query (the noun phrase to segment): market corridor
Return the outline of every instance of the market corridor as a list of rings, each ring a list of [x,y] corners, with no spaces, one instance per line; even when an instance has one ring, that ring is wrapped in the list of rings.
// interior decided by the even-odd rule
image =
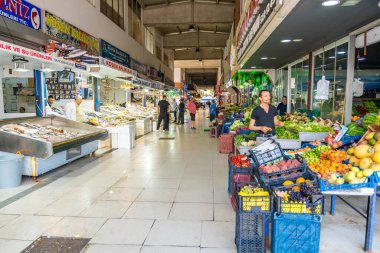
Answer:
[[[218,139],[210,138],[209,133],[204,131],[208,124],[205,112],[198,111],[196,130],[189,129],[188,123],[184,126],[172,125],[169,133],[155,132],[137,140],[136,147],[132,150],[117,150],[97,157],[81,159],[56,171],[52,175],[42,176],[39,183],[24,182],[18,189],[23,196],[12,197],[12,193],[17,194],[16,190],[0,190],[0,253],[19,253],[41,236],[87,238],[88,243],[81,253],[233,253],[237,251],[234,244],[235,230],[235,214],[231,206],[227,190],[227,155],[218,153]],[[327,215],[323,216],[320,248],[320,252],[362,252],[365,227],[365,220],[359,214],[337,201],[335,216]],[[375,225],[373,252],[380,252],[379,225]],[[350,201],[359,205],[364,210],[367,202],[361,198],[349,197]]]
[[[74,171],[16,201],[0,210],[0,242],[1,252],[20,252],[41,235],[90,238],[89,244],[83,252],[107,252],[148,253],[152,252],[169,253],[236,253],[234,242],[234,213],[227,194],[227,155],[218,154],[217,139],[209,137],[209,133],[203,131],[208,119],[199,111],[196,130],[189,129],[188,123],[183,126],[171,126],[170,133],[155,132],[137,140],[134,150],[117,150],[103,156],[92,162],[86,164],[83,159],[66,167],[73,167]],[[175,137],[175,140],[159,140],[159,137]],[[76,169],[78,163],[85,165]]]

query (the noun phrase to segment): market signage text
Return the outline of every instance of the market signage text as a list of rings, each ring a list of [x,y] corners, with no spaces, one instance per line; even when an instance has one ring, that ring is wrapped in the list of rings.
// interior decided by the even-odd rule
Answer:
[[[99,40],[79,29],[57,17],[50,13],[46,12],[46,23],[47,33],[51,36],[55,38],[59,41],[73,46],[79,48],[84,48],[94,55],[99,55]]]
[[[113,69],[115,69],[128,74],[135,76],[137,75],[136,71],[133,70],[129,68],[122,65],[116,63],[112,61],[102,58],[101,57],[101,61],[100,61],[102,65],[109,67]]]
[[[112,45],[104,40],[101,40],[101,55],[102,57],[107,58],[118,63],[127,67],[130,67],[130,55],[125,52]]]
[[[48,55],[43,53],[15,45],[10,44],[5,42],[0,42],[0,51],[10,52],[10,53],[22,56],[29,57],[42,60],[51,62],[53,59],[52,57]]]
[[[252,19],[253,22],[248,23],[253,25],[247,30],[249,30],[248,34],[244,37],[242,37],[238,44],[238,59],[240,60],[243,55],[252,41],[255,37],[260,29],[266,21],[277,5],[278,4],[278,0],[270,0],[265,4],[267,5],[260,5],[258,10],[254,13],[258,13],[258,15],[254,15]]]
[[[0,15],[4,17],[29,27],[37,30],[41,29],[41,9],[33,5],[26,1],[20,0],[0,0]]]

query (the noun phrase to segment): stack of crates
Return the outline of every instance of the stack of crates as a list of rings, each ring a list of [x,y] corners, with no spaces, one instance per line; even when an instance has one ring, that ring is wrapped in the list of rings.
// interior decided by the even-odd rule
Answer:
[[[240,189],[246,185],[250,185],[253,187],[261,187],[257,182],[242,182],[237,184],[235,190],[235,197],[237,200],[236,220],[235,235],[235,242],[238,253],[261,253],[265,252],[265,240],[269,233],[269,221],[273,202],[271,196],[245,196],[239,195]]]
[[[320,232],[322,217],[324,213],[324,206],[325,200],[322,194],[313,195],[311,199],[308,203],[288,201],[277,195],[273,192],[275,196],[275,203],[274,207],[275,211],[272,216],[271,245],[271,253],[286,253],[290,252],[305,253],[319,253]],[[277,187],[278,190],[284,190],[283,187]]]

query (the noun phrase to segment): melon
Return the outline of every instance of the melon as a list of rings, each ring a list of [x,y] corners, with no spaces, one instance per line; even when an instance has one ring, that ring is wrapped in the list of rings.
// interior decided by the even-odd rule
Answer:
[[[372,164],[372,160],[369,158],[364,158],[360,160],[360,162],[359,167],[364,170],[364,169],[368,169],[371,165]]]
[[[372,156],[372,159],[375,163],[380,164],[380,151],[377,151],[379,152],[375,152]]]
[[[374,152],[373,148],[368,145],[359,145],[355,147],[354,155],[358,158],[360,159],[365,158],[371,157]]]

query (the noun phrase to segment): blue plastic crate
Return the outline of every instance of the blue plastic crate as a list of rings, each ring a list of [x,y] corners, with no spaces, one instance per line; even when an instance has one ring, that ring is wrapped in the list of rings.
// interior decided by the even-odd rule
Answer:
[[[248,135],[254,131],[249,129],[245,130],[247,129],[238,128],[236,132],[238,133],[236,134],[239,134],[244,135],[242,134]]]
[[[320,215],[308,214],[283,214],[274,213],[272,217],[271,253],[319,253],[320,234],[322,217]]]
[[[375,171],[373,175],[374,179],[374,183],[376,184],[380,184],[380,171]]]
[[[370,177],[368,177],[366,182],[357,184],[348,184],[336,185],[330,184],[327,180],[321,179],[319,181],[319,185],[322,192],[326,191],[341,190],[345,190],[363,188],[376,188],[375,177],[374,175]]]
[[[269,224],[270,215],[266,214],[262,214],[242,212],[236,212],[235,242],[238,253],[265,253],[265,238],[268,233],[269,228],[268,224]]]

